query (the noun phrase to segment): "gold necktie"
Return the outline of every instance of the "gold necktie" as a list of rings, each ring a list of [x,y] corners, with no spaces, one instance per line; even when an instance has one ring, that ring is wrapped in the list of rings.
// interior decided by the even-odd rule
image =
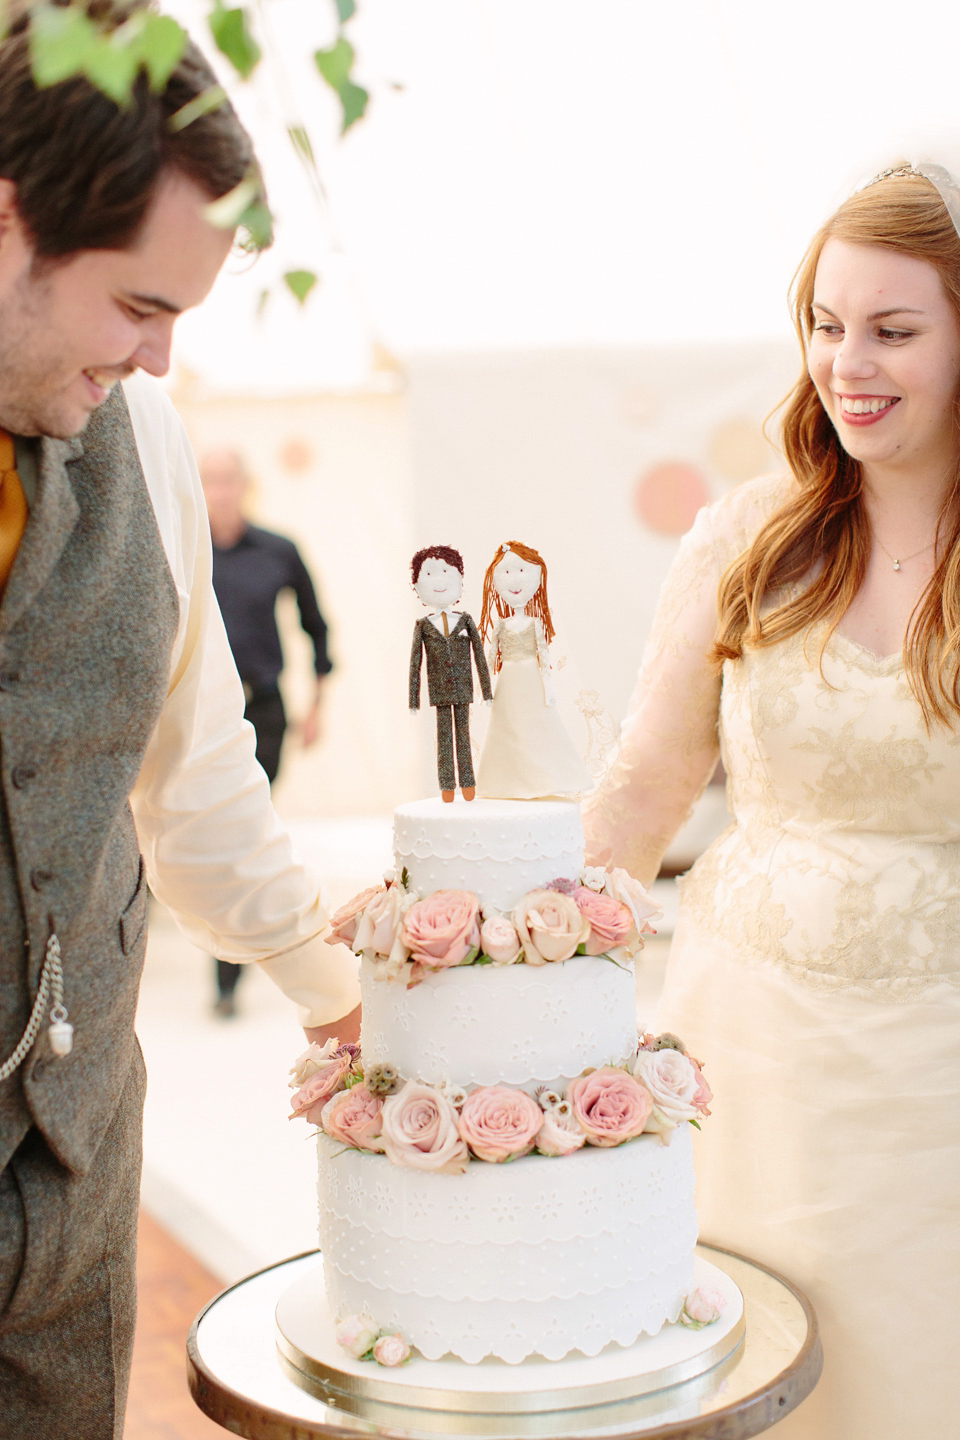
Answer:
[[[443,632],[445,637],[449,638],[449,630],[446,612],[441,612],[441,615],[443,627]]]
[[[0,594],[4,589],[18,551],[28,518],[28,505],[16,466],[16,459],[13,438],[5,431],[0,429]]]

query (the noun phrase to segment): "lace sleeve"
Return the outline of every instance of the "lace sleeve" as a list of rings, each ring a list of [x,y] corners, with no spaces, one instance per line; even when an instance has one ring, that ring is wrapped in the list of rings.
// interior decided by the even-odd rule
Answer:
[[[552,677],[550,655],[543,625],[539,618],[534,618],[534,625],[538,663],[540,671],[545,705],[551,707],[556,705],[556,696]]]
[[[661,592],[656,614],[624,725],[620,755],[583,807],[588,861],[621,865],[646,884],[655,879],[662,855],[708,781],[717,761],[720,676],[707,657],[716,630],[718,585],[722,571],[711,510],[704,509],[685,536]]]

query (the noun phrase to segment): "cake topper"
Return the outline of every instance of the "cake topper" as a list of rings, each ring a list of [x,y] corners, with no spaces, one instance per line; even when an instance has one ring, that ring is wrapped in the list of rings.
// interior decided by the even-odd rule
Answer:
[[[499,548],[485,575],[480,629],[484,640],[489,640],[489,668],[498,676],[490,721],[479,763],[479,794],[488,797],[526,799],[576,796],[592,787],[591,777],[566,731],[557,710],[549,659],[549,644],[555,634],[549,610],[546,565],[536,549],[510,541]]]
[[[467,612],[454,608],[461,598],[464,565],[459,551],[439,544],[419,550],[410,562],[413,587],[424,606],[437,607],[418,621],[414,628],[409,677],[409,703],[411,710],[419,710],[422,660],[425,651],[429,703],[436,709],[438,777],[443,801],[452,803],[458,779],[465,800],[472,801],[476,793],[469,732],[469,708],[474,699],[471,651],[485,701],[491,701],[491,681],[477,625]]]

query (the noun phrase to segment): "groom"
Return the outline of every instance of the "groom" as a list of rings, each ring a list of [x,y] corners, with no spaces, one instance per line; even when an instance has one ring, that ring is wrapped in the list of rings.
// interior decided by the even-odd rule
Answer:
[[[190,47],[159,95],[140,79],[129,107],[120,109],[80,77],[37,90],[22,19],[0,46],[0,1440],[120,1440],[135,1319],[134,1269],[144,1071],[133,1027],[146,935],[148,883],[200,949],[228,960],[259,963],[303,1008],[310,1038],[357,1038],[356,980],[322,938],[328,925],[316,883],[297,861],[273,810],[212,588],[210,542],[197,472],[182,425],[153,377],[166,373],[175,317],[204,299],[232,245],[233,235],[208,223],[206,205],[233,189],[255,165],[249,140],[226,101],[178,130],[169,119],[216,83],[197,49]],[[97,24],[122,24],[130,7],[98,0]]]

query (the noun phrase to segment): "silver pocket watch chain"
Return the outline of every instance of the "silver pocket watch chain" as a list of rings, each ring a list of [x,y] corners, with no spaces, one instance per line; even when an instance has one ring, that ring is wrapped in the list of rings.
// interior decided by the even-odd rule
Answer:
[[[49,1016],[48,1038],[53,1055],[61,1058],[70,1054],[73,1042],[73,1027],[68,1021],[68,1012],[63,1003],[63,977],[60,946],[56,933],[52,933],[48,939],[36,997],[27,1026],[20,1041],[8,1059],[0,1068],[0,1081],[5,1080],[16,1071],[28,1054],[39,1035],[48,1001],[52,1000]]]

